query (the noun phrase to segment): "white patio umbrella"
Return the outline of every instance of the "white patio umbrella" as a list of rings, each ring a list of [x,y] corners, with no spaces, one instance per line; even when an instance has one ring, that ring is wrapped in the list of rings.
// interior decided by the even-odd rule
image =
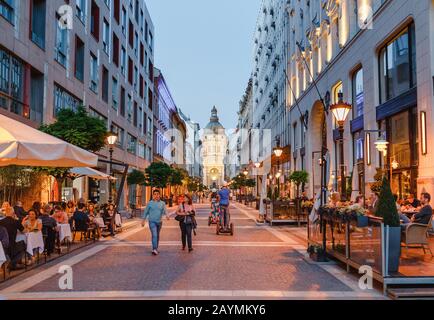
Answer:
[[[98,157],[94,154],[40,131],[20,122],[0,114],[0,167],[12,165],[29,166],[60,167],[97,167]]]
[[[70,173],[75,176],[80,177],[84,176],[89,177],[93,179],[100,180],[116,180],[116,178],[97,170],[87,167],[76,167],[71,169],[70,168]]]

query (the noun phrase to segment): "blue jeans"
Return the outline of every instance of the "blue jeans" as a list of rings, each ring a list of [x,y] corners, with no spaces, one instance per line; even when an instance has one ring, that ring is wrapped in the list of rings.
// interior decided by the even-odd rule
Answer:
[[[159,241],[160,237],[160,233],[162,226],[162,222],[155,222],[149,221],[149,227],[151,232],[152,238],[152,250],[158,250]]]
[[[411,220],[404,214],[400,214],[400,218],[403,222],[402,221],[401,227],[402,231],[405,231],[408,225],[411,224]]]

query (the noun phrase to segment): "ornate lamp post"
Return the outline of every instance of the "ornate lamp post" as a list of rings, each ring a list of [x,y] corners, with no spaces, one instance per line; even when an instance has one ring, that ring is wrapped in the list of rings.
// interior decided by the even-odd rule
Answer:
[[[339,93],[339,102],[329,107],[334,116],[338,124],[339,128],[340,137],[339,138],[340,153],[341,183],[341,199],[345,201],[346,199],[346,185],[344,167],[344,127],[346,119],[352,107],[350,104],[343,102],[343,94]]]
[[[283,153],[283,149],[280,146],[280,138],[277,137],[276,140],[276,146],[277,147],[273,148],[273,152],[277,158],[278,159],[277,162],[278,171],[276,174],[278,190],[278,194],[280,198],[280,178],[281,174],[280,169],[280,157],[281,157]]]
[[[112,132],[110,132],[107,137],[107,142],[109,147],[110,159],[109,169],[110,171],[110,175],[113,176],[113,166],[112,168],[113,155],[114,147],[117,141],[118,137],[118,135]],[[111,203],[113,202],[112,195],[112,180],[110,180],[109,183],[109,203]]]

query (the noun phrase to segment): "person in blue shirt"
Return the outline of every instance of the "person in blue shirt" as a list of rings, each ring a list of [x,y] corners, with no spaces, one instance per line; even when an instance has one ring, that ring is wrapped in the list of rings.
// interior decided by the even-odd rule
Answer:
[[[153,190],[153,199],[149,202],[144,211],[142,218],[143,219],[142,223],[142,227],[146,226],[145,225],[145,220],[149,220],[149,227],[151,232],[152,238],[152,254],[156,256],[159,254],[158,248],[159,244],[160,234],[162,226],[162,216],[165,215],[167,220],[169,220],[169,217],[167,213],[165,203],[161,199],[160,190]]]
[[[223,185],[223,186],[219,192],[218,193],[218,197],[220,209],[220,212],[224,214],[222,216],[224,224],[224,229],[228,227],[229,218],[228,220],[229,210],[229,204],[230,190],[228,189],[228,185],[226,181]]]

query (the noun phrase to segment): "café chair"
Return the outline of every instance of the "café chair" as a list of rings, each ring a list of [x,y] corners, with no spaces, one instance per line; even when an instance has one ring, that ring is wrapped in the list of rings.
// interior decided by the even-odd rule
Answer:
[[[429,244],[429,236],[428,232],[432,227],[433,216],[430,220],[427,225],[423,224],[416,223],[412,223],[408,225],[403,235],[403,245],[406,249],[407,254],[408,256],[408,248],[419,248],[423,249],[425,255],[427,248],[433,258],[434,256]]]

